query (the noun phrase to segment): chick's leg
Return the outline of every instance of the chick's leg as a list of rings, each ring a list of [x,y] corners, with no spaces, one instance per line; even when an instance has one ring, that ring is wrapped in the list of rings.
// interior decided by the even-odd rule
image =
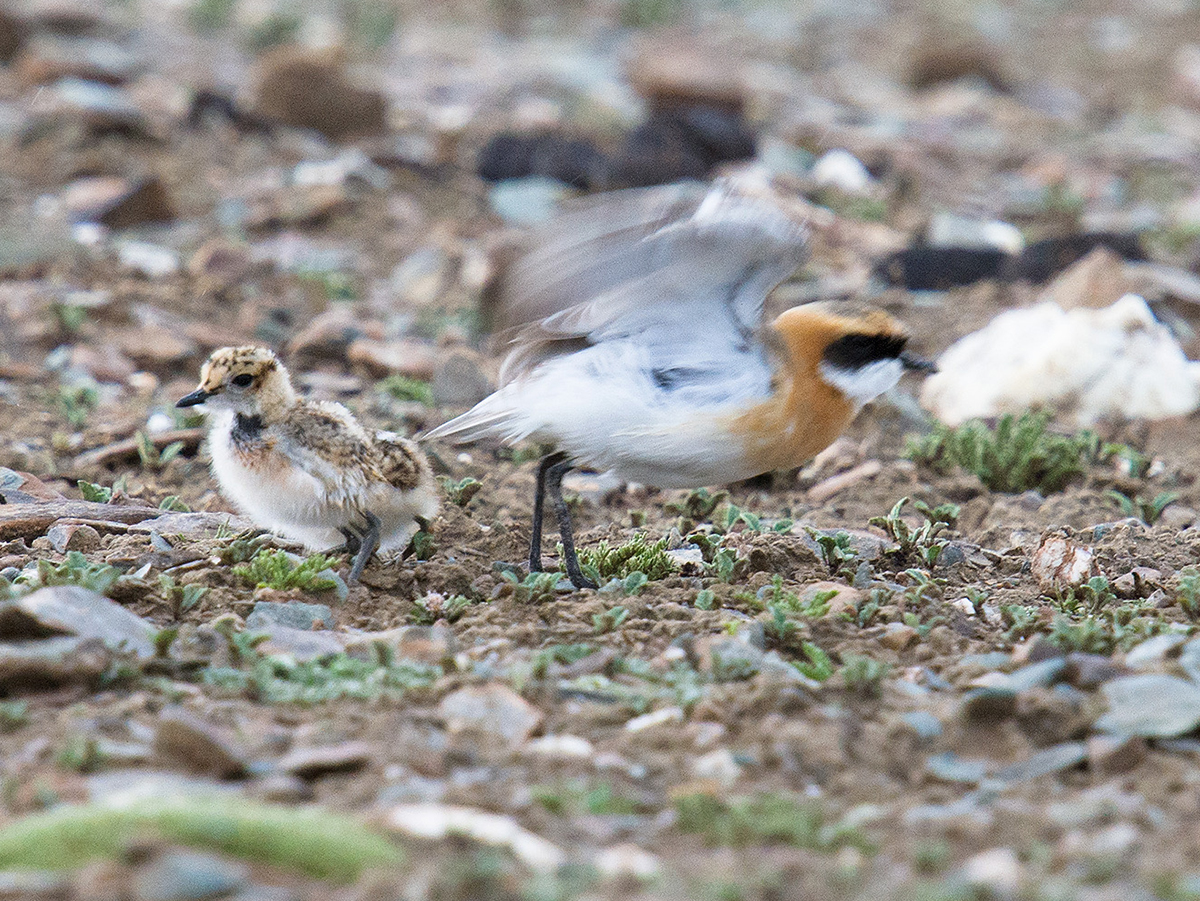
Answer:
[[[367,562],[375,553],[379,547],[381,522],[378,517],[369,512],[365,512],[366,526],[360,537],[361,545],[355,558],[347,580],[350,585],[357,582]]]
[[[595,589],[599,587],[582,573],[574,544],[572,524],[569,507],[562,496],[562,479],[573,467],[569,460],[564,460],[554,464],[551,468],[548,477],[548,488],[555,510],[563,545],[563,556],[568,576],[572,584],[578,589],[589,588]]]

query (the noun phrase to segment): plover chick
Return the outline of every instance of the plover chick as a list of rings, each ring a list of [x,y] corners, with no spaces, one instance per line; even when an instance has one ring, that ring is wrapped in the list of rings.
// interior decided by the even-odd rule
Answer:
[[[199,388],[178,401],[177,407],[201,406],[208,417],[212,469],[225,496],[256,523],[313,550],[328,549],[342,540],[354,558],[348,581],[356,582],[373,553],[406,547],[422,522],[431,519],[438,510],[438,491],[427,461],[413,442],[389,432],[368,432],[342,404],[304,400],[297,396],[286,369],[271,350],[254,346],[219,348],[202,366]]]
[[[467,442],[491,436],[511,444],[529,438],[554,444],[559,450],[543,459],[537,475],[529,569],[541,570],[542,499],[549,490],[559,524],[568,575],[576,587],[594,587],[581,571],[575,553],[568,509],[561,496],[561,478],[575,465],[614,472],[625,479],[659,487],[691,488],[724,483],[802,464],[836,439],[863,405],[896,384],[905,370],[933,368],[905,354],[906,334],[885,312],[826,302],[795,306],[768,323],[764,313],[767,294],[797,269],[806,256],[806,230],[767,201],[739,194],[724,182],[710,188],[676,186],[614,194],[560,217],[543,232],[538,247],[510,272],[501,300],[510,321],[532,323],[518,329],[501,372],[499,389],[468,412],[432,431],[428,437]]]

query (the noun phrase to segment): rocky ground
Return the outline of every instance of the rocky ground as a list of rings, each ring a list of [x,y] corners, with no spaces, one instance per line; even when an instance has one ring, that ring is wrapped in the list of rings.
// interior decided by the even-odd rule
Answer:
[[[931,358],[1002,311],[1044,298],[1087,310],[1136,289],[1194,358],[1200,326],[1200,14],[1186,4],[865,5],[844,13],[821,6],[627,1],[566,5],[550,16],[524,2],[423,7],[351,2],[308,10],[238,2],[0,5],[0,706],[0,897],[164,899],[589,898],[1200,899],[1200,572],[1200,419],[1103,421],[1077,440],[1068,408],[1049,425],[1070,461],[1058,477],[1000,462],[982,477],[913,450],[935,427],[906,380],[808,467],[709,492],[658,491],[581,473],[567,481],[582,545],[608,584],[594,592],[523,573],[537,448],[427,447],[444,482],[444,511],[407,560],[379,559],[348,589],[345,558],[310,559],[233,515],[209,476],[199,422],[174,409],[213,347],[254,341],[278,348],[309,395],[343,401],[369,423],[415,434],[464,409],[490,389],[499,359],[487,338],[493,291],[523,226],[541,221],[571,193],[732,169],[749,174],[811,219],[813,259],[773,301],[865,296],[911,326],[914,350]],[[958,285],[917,283],[950,270],[938,248],[987,245],[986,219],[1010,223],[1028,241],[1104,231],[1109,250],[970,257]],[[702,128],[654,118],[677,104],[721,114]],[[540,137],[523,151],[487,143],[502,130]],[[898,269],[875,264],[925,235],[928,243]],[[489,146],[488,166],[522,178],[482,181],[475,162]]]

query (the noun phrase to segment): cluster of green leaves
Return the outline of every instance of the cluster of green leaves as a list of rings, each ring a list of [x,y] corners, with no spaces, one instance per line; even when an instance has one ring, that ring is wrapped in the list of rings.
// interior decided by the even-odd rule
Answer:
[[[334,588],[337,583],[335,579],[322,573],[331,568],[334,560],[322,554],[314,554],[299,561],[283,550],[262,549],[248,562],[234,566],[233,573],[253,586],[282,590],[298,589],[311,592],[319,592]]]
[[[853,577],[858,556],[857,551],[853,548],[851,536],[846,532],[841,530],[831,533],[822,531],[806,525],[805,531],[817,545],[817,551],[822,560],[828,567],[831,575],[838,576]]]
[[[83,500],[98,503],[110,503],[117,487],[108,487],[82,480],[78,480],[77,484]]]
[[[707,522],[719,505],[727,499],[728,493],[724,491],[710,492],[705,487],[692,490],[682,501],[671,501],[664,506],[664,511],[680,517],[678,524],[679,531],[685,534],[691,531],[700,523]]]
[[[911,499],[906,496],[898,501],[886,516],[870,518],[869,524],[883,529],[895,544],[890,553],[903,558],[919,557],[929,568],[933,568],[948,543],[940,537],[941,533],[952,527],[961,513],[961,507],[948,503],[932,508],[919,499],[913,502],[915,509],[924,517],[924,523],[916,529],[909,527],[900,514]]]
[[[678,828],[684,832],[700,834],[709,845],[740,847],[756,844],[774,843],[827,852],[850,846],[868,852],[873,850],[871,842],[857,827],[827,822],[824,812],[816,802],[787,795],[769,794],[723,799],[707,794],[697,793],[678,797],[675,801]]]
[[[626,607],[618,605],[593,615],[592,620],[594,632],[598,635],[608,634],[617,630],[629,616],[629,611]]]
[[[501,572],[502,579],[509,583],[512,596],[520,603],[538,604],[552,601],[556,595],[556,588],[561,577],[559,572],[541,572],[528,574],[524,579],[520,579],[510,570],[505,570]]]
[[[708,678],[686,662],[678,661],[665,671],[642,659],[619,657],[609,665],[606,673],[594,673],[563,681],[558,684],[559,691],[567,695],[578,693],[592,700],[601,700],[620,705],[636,716],[658,706],[676,706],[686,711],[691,710],[702,697]]]
[[[70,551],[62,562],[56,563],[46,559],[37,560],[36,570],[31,574],[24,573],[16,579],[17,584],[32,588],[65,585],[75,585],[92,590],[100,594],[107,594],[123,574],[120,570],[107,564],[89,561],[80,551]]]
[[[159,578],[159,589],[164,598],[171,604],[177,616],[188,611],[197,605],[209,591],[209,588],[198,584],[180,584],[171,576],[163,573]]]
[[[281,656],[264,656],[254,651],[248,655],[248,667],[210,667],[203,672],[204,682],[224,690],[243,694],[257,701],[273,704],[291,703],[316,704],[345,698],[366,700],[399,698],[409,691],[433,685],[442,673],[439,668],[406,660],[393,660],[379,648],[374,659],[362,659],[342,653],[304,662]]]
[[[138,456],[142,466],[147,469],[160,472],[168,463],[182,452],[184,445],[182,441],[176,441],[168,444],[159,451],[150,435],[143,431],[138,431],[135,436]]]
[[[1101,456],[1100,440],[1093,432],[1083,431],[1071,436],[1059,435],[1047,431],[1049,416],[1044,413],[1027,412],[1018,417],[1008,414],[1000,417],[993,429],[978,419],[954,428],[938,423],[929,435],[908,440],[905,455],[916,462],[944,473],[957,467],[976,474],[990,490],[1005,493],[1018,493],[1035,489],[1045,494],[1059,491]]]
[[[73,428],[82,428],[86,423],[89,415],[95,409],[99,402],[99,394],[94,387],[80,385],[63,385],[58,390],[56,397],[56,406]]]
[[[665,538],[653,543],[648,542],[644,533],[639,533],[626,543],[612,547],[605,541],[601,541],[593,548],[584,549],[578,552],[582,571],[600,585],[612,579],[624,579],[634,573],[641,573],[650,581],[660,580],[674,573],[675,566],[666,552],[667,542]]]
[[[1193,566],[1188,566],[1181,569],[1178,574],[1177,599],[1180,607],[1191,620],[1200,620],[1200,570]]]
[[[791,661],[791,665],[804,675],[819,682],[823,682],[829,679],[835,672],[835,665],[829,654],[812,642],[803,642],[800,647],[805,659]]]
[[[638,803],[617,793],[607,781],[591,786],[582,780],[571,780],[553,785],[533,785],[530,790],[533,800],[549,812],[558,816],[591,815],[599,816],[614,815],[624,815],[637,813],[643,808]]]
[[[1136,518],[1149,525],[1154,525],[1160,518],[1164,510],[1179,498],[1179,494],[1174,492],[1160,492],[1150,499],[1138,493],[1131,497],[1123,492],[1114,489],[1106,492],[1106,496],[1115,503],[1125,517],[1130,518]]]
[[[431,625],[439,620],[443,619],[450,623],[456,622],[472,603],[471,599],[462,595],[454,595],[447,597],[437,594],[429,594],[415,600],[414,609],[409,618],[411,623],[419,625]]]
[[[1074,615],[1085,614],[1097,614],[1105,608],[1119,603],[1106,577],[1098,575],[1091,577],[1085,584],[1067,589],[1054,599],[1063,612]]]
[[[1107,655],[1118,649],[1126,651],[1150,637],[1170,631],[1171,626],[1160,618],[1143,615],[1145,611],[1140,605],[1126,604],[1079,618],[1061,615],[1055,617],[1048,636],[1050,642],[1067,651],[1078,651]]]
[[[761,589],[754,600],[764,606],[769,618],[763,626],[767,636],[782,644],[787,644],[795,636],[800,628],[795,618],[818,618],[828,613],[830,600],[837,594],[836,590],[816,592],[807,601],[803,601],[796,593],[784,589],[782,576],[775,574],[771,584]]]
[[[841,674],[846,690],[867,697],[877,698],[881,695],[883,682],[890,670],[889,665],[864,655],[845,654]]]
[[[400,401],[415,402],[431,407],[435,405],[430,382],[393,373],[376,383],[376,389],[387,395]]]
[[[472,477],[466,477],[460,480],[455,480],[445,476],[439,476],[438,480],[448,500],[457,507],[465,507],[483,487],[480,481]]]

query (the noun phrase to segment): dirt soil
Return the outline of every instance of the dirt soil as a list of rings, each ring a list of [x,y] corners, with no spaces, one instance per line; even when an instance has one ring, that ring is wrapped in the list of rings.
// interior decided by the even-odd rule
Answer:
[[[127,574],[108,594],[176,639],[153,664],[109,666],[101,677],[0,682],[0,829],[39,812],[99,798],[99,776],[213,778],[206,753],[170,754],[156,738],[164,712],[182,708],[232,744],[245,767],[219,784],[254,800],[335,810],[380,829],[397,804],[459,805],[495,814],[560,849],[563,863],[545,869],[500,844],[453,835],[427,841],[393,829],[407,862],[339,884],[256,862],[222,898],[1200,899],[1200,741],[1110,738],[1097,731],[1105,679],[1127,672],[1127,653],[1153,635],[1196,631],[1179,592],[1181,569],[1200,564],[1200,418],[1101,424],[1101,438],[1139,451],[1140,469],[1113,457],[1091,463],[1059,493],[999,494],[961,470],[942,473],[904,458],[906,436],[929,431],[911,375],[810,466],[735,485],[707,512],[695,493],[619,485],[592,473],[568,478],[580,547],[663,539],[679,561],[705,540],[704,555],[633,593],[523,587],[537,448],[427,447],[441,476],[483,484],[461,507],[448,498],[420,555],[374,560],[349,592],[258,589],[233,571],[240,558],[288,542],[203,516],[153,531],[94,512],[47,528],[0,524],[0,570],[12,576],[75,551]],[[473,168],[474,153],[497,128],[548,124],[610,144],[638,115],[618,62],[661,30],[619,27],[621,9],[681,7],[671,51],[740,49],[759,145],[817,154],[843,146],[867,163],[876,181],[873,212],[820,191],[791,170],[775,170],[776,191],[828,204],[833,212],[815,228],[812,262],[780,296],[862,294],[871,260],[911,242],[935,213],[950,210],[1009,219],[1033,239],[1079,229],[1143,230],[1152,260],[1195,273],[1200,120],[1199,12],[1184,4],[1014,4],[951,10],[881,3],[852,21],[806,5],[578,4],[549,17],[517,4],[452,4],[436,14],[406,8],[379,50],[343,22],[352,77],[383,92],[394,114],[377,135],[335,143],[315,133],[207,112],[189,122],[188,97],[205,88],[253,110],[250,37],[267,27],[234,19],[206,32],[181,7],[87,6],[71,40],[117,43],[135,62],[108,82],[139,105],[139,126],[118,128],[39,109],[39,80],[16,60],[0,67],[0,456],[39,504],[82,499],[79,480],[117,489],[111,505],[227,514],[193,421],[174,409],[214,347],[254,341],[277,348],[308,395],[342,401],[368,424],[417,435],[465,407],[396,397],[396,374],[438,387],[453,353],[486,382],[500,359],[476,324],[513,225],[499,218]],[[333,617],[312,630],[342,646],[375,638],[426,668],[405,690],[288,703],[251,678],[257,655],[308,656],[291,634],[251,649],[230,640],[264,600],[327,604]],[[1032,302],[1040,287],[988,279],[946,291],[876,290],[871,299],[911,327],[915,352],[932,357],[1003,310]],[[170,222],[94,230],[74,224],[65,188],[89,176],[156,177],[170,199]],[[151,898],[142,875],[168,844],[147,839],[38,888],[0,881],[2,897]],[[1111,590],[1095,615],[1038,579],[1035,551],[1053,533],[1088,549]],[[898,550],[872,520],[903,499],[961,508],[937,563]],[[272,173],[357,148],[375,164],[366,175],[335,179],[336,201],[299,214]],[[42,4],[14,8],[26,50],[67,26]],[[1200,308],[1178,294],[1154,306],[1193,350]],[[179,428],[183,451],[165,463],[122,440]],[[1009,691],[1003,675],[1070,654],[1060,674]],[[284,755],[312,749],[347,752],[352,762],[288,771]],[[856,557],[839,567],[822,557],[818,533],[848,532]],[[1129,518],[1113,495],[1175,497],[1161,512]],[[447,703],[497,685],[495,720]],[[138,268],[135,240],[168,252],[168,272]],[[209,590],[189,607],[160,577]],[[1079,749],[1066,765],[1039,770],[1039,752]],[[274,212],[255,218],[246,199],[263,196]],[[924,521],[911,502],[902,517],[914,529]],[[784,829],[764,809],[784,804]],[[1174,672],[1169,652],[1149,665]],[[804,816],[824,825],[795,834]]]

